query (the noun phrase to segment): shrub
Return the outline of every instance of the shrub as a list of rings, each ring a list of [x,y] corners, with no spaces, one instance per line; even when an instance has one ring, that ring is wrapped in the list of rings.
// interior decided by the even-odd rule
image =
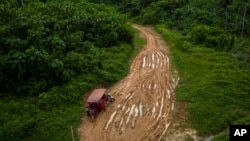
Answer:
[[[190,39],[192,41],[195,43],[204,45],[205,47],[212,48],[218,51],[227,51],[232,49],[231,39],[232,41],[233,39],[230,34],[227,33],[221,29],[217,27],[215,27],[204,25],[198,25],[200,26],[196,26],[191,30]]]
[[[229,124],[245,124],[249,123],[249,105],[250,99],[249,94],[250,90],[249,86],[250,80],[249,70],[245,70],[245,63],[243,64],[229,53],[221,52],[208,48],[201,47],[191,43],[180,34],[166,29],[162,26],[157,26],[157,30],[161,33],[166,40],[171,43],[171,53],[173,57],[173,62],[177,69],[180,77],[180,81],[176,91],[176,99],[179,101],[183,101],[187,102],[188,117],[191,122],[193,127],[197,130],[198,134],[205,135],[214,134],[229,128]],[[215,138],[215,140],[226,140],[224,135]],[[202,35],[208,36],[205,33],[198,32]],[[188,46],[188,50],[185,49],[184,46]]]
[[[132,32],[125,20],[127,16],[117,13],[115,9],[106,5],[90,3],[86,1],[77,2],[67,1],[63,2],[59,1],[50,1],[43,3],[38,1],[25,4],[22,8],[17,8],[14,0],[0,5],[1,14],[0,27],[0,61],[0,83],[1,85],[0,92],[9,93],[16,95],[37,95],[41,92],[43,92],[54,86],[59,85],[73,77],[79,74],[90,70],[95,72],[98,68],[98,63],[100,60],[99,48],[109,48],[113,46],[117,46],[121,43],[132,44]]]

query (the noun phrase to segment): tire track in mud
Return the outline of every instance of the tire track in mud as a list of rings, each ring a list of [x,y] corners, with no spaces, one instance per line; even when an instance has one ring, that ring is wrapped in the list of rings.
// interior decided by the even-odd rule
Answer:
[[[79,131],[81,141],[95,141],[99,140],[106,141],[125,141],[132,140],[130,141],[154,140],[160,140],[166,132],[171,123],[172,113],[174,109],[174,90],[178,82],[178,78],[173,77],[170,72],[170,60],[167,54],[166,48],[158,35],[149,28],[137,25],[133,27],[140,30],[144,35],[147,41],[147,43],[143,49],[134,59],[131,65],[130,72],[127,77],[126,77],[108,90],[116,99],[116,101],[108,106],[104,112],[100,113],[93,123],[87,117],[83,117],[83,121]]]

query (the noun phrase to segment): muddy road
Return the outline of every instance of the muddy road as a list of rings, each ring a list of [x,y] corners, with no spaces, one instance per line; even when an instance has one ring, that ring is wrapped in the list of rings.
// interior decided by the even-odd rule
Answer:
[[[134,24],[134,27],[140,30],[147,41],[147,43],[140,53],[136,56],[132,62],[129,75],[108,90],[117,100],[113,103],[108,105],[105,111],[99,114],[99,115],[92,123],[87,116],[83,117],[82,125],[79,129],[79,132],[81,141],[142,141],[153,140],[151,141],[161,140],[167,131],[171,123],[173,110],[174,111],[175,106],[174,101],[174,90],[178,82],[178,78],[173,76],[170,70],[170,60],[168,56],[167,49],[160,37],[152,29]]]

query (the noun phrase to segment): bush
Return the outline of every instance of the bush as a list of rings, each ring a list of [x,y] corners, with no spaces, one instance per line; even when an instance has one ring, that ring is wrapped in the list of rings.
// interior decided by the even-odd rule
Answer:
[[[195,43],[204,45],[204,46],[209,48],[213,48],[218,51],[227,51],[231,50],[233,46],[232,47],[231,40],[233,40],[233,39],[230,34],[227,33],[221,29],[217,27],[215,27],[204,25],[200,25],[195,27],[191,30],[190,39],[190,40],[194,42]]]
[[[180,78],[179,84],[176,90],[176,99],[179,101],[183,101],[187,102],[187,108],[189,121],[191,121],[193,127],[197,130],[198,134],[204,135],[215,134],[229,128],[229,124],[249,124],[249,105],[245,104],[250,102],[249,94],[250,90],[249,86],[250,80],[249,70],[245,70],[245,63],[240,62],[229,53],[215,51],[214,49],[200,47],[191,43],[180,34],[166,29],[161,25],[156,28],[170,44],[171,42],[171,52],[174,64],[178,70]],[[214,138],[216,140],[225,140],[225,135]],[[206,36],[206,34],[199,32],[201,34]],[[185,45],[189,49],[183,48]]]
[[[84,1],[78,2],[67,1],[63,2],[59,1],[49,1],[44,3],[36,1],[27,3],[24,7],[20,8],[16,7],[16,1],[10,1],[0,5],[0,15],[2,20],[0,20],[0,61],[0,82],[1,86],[0,93],[10,93],[14,95],[37,95],[41,92],[47,91],[50,88],[68,81],[72,77],[90,70],[97,71],[100,59],[99,48],[109,48],[113,46],[117,46],[122,43],[132,44],[132,33],[130,27],[125,20],[127,16],[119,14],[113,7],[101,4],[95,4]]]

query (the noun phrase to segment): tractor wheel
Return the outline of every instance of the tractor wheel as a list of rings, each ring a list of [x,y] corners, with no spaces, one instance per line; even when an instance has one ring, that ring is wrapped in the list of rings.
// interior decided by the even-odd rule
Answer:
[[[92,113],[91,118],[92,123],[93,122],[95,117],[94,113]]]

